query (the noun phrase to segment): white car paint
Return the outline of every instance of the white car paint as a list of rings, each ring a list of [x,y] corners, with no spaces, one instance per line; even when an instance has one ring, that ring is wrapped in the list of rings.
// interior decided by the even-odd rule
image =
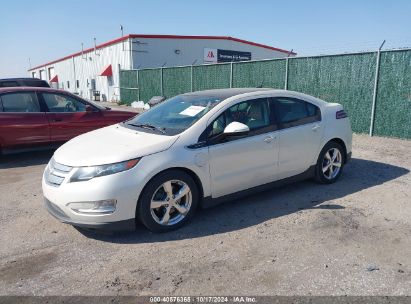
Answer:
[[[54,161],[73,168],[65,177],[64,181],[58,187],[48,184],[46,172],[43,176],[42,186],[45,198],[59,208],[69,218],[63,221],[75,224],[97,224],[118,222],[135,218],[137,202],[145,185],[157,174],[170,168],[183,168],[192,171],[201,183],[203,197],[218,198],[222,196],[295,175],[301,173],[316,164],[319,153],[326,143],[336,137],[344,142],[347,152],[351,154],[351,142],[352,134],[348,118],[335,120],[336,111],[343,109],[341,105],[329,103],[301,93],[281,90],[259,90],[230,97],[219,103],[185,131],[175,136],[169,136],[128,129],[119,124],[87,133],[73,139],[59,148],[54,155]],[[195,144],[201,134],[210,123],[228,108],[240,102],[263,97],[293,97],[312,103],[320,108],[322,117],[321,121],[287,129],[274,131],[221,144],[191,150],[187,146]],[[70,177],[81,167],[108,164],[134,159],[142,156],[138,164],[129,170],[80,182],[69,182]],[[87,202],[113,199],[117,202],[115,212],[108,214],[87,215],[74,212],[68,205],[73,202]]]

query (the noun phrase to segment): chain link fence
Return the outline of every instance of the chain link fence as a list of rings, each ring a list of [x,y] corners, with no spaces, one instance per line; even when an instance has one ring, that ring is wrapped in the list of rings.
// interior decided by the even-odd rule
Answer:
[[[136,70],[120,70],[120,95],[122,103],[130,103],[137,100],[148,101],[151,97],[160,95],[168,98],[186,92],[219,88],[242,87],[266,87],[299,91],[328,101],[341,103],[349,114],[354,132],[411,139],[411,49],[403,49],[349,54],[303,57],[292,57],[280,59],[178,67]]]

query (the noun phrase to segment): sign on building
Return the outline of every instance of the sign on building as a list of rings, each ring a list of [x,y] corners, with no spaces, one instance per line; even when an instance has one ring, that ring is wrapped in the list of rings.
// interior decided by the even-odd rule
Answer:
[[[217,63],[224,62],[243,61],[247,61],[251,60],[251,52],[245,52],[229,50],[225,50],[208,48],[204,48],[204,63]]]

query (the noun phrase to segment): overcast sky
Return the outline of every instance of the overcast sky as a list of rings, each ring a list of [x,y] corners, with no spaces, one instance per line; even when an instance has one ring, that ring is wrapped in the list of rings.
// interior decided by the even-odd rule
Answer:
[[[0,9],[0,78],[22,76],[26,76],[30,57],[32,67],[47,62],[80,50],[82,41],[87,48],[93,46],[93,36],[100,43],[119,37],[120,33],[119,25],[123,24],[125,33],[153,34],[200,35],[214,35],[231,36],[286,49],[292,49],[300,55],[335,53],[376,49],[384,38],[387,42],[384,48],[411,47],[411,0],[384,0],[349,0],[339,1],[293,0],[289,1],[249,0],[190,0],[138,0],[133,1],[121,0],[112,1],[104,0],[68,0],[62,1],[56,0],[26,1],[2,1]]]

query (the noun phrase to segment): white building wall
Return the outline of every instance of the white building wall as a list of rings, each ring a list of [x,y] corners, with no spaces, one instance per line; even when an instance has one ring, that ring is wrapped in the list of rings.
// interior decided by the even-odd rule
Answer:
[[[130,52],[124,51],[122,42],[101,48],[96,51],[85,52],[81,55],[74,56],[52,64],[47,65],[37,69],[30,70],[30,77],[34,71],[36,75],[40,75],[40,70],[44,70],[45,80],[49,81],[51,78],[48,73],[50,67],[54,67],[54,74],[58,76],[59,83],[58,88],[66,90],[73,93],[76,93],[87,99],[92,99],[92,86],[93,78],[95,81],[95,90],[100,91],[101,98],[109,101],[114,100],[119,100],[119,68],[124,69],[131,69],[130,58]],[[113,77],[99,76],[110,63],[112,65]],[[77,79],[80,85],[77,88]]]
[[[203,64],[204,52],[204,48],[209,48],[247,52],[251,52],[252,60],[256,60],[288,57],[286,53],[235,41],[215,39],[183,39],[133,38],[133,69],[149,68],[165,66],[165,67],[186,65],[197,64],[195,65]],[[179,54],[176,54],[175,50],[179,50]]]

